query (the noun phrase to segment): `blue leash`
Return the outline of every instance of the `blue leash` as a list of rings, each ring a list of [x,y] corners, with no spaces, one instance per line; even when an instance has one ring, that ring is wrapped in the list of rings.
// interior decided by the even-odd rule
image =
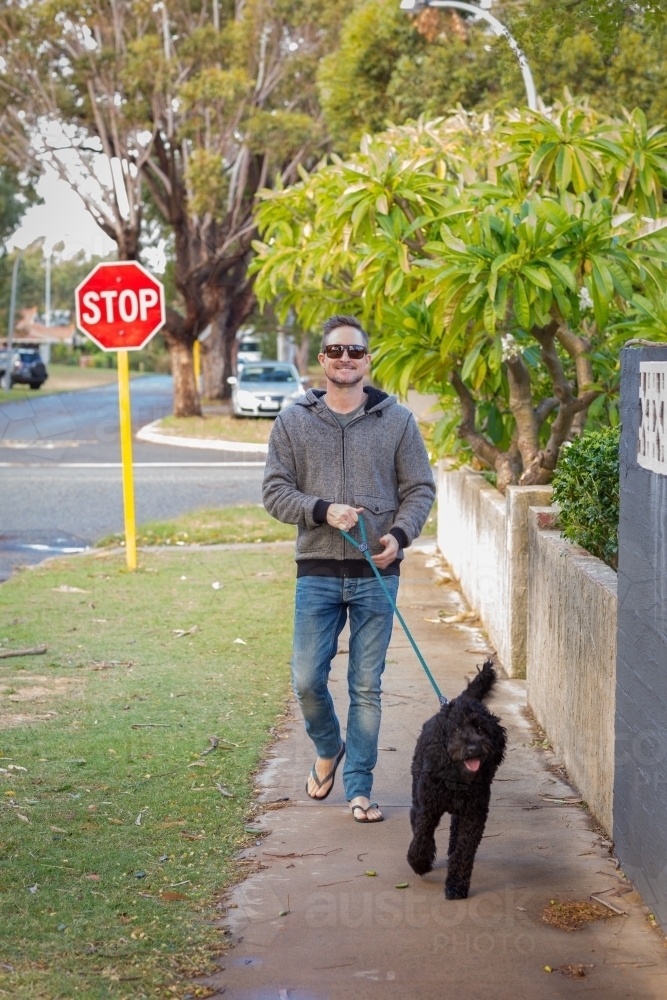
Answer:
[[[415,652],[442,706],[448,704],[448,699],[443,696],[414,639],[383,579],[370,554],[363,516],[359,515],[358,519],[362,540],[361,544],[342,529],[339,529],[346,540],[362,553],[372,568],[388,600]]]

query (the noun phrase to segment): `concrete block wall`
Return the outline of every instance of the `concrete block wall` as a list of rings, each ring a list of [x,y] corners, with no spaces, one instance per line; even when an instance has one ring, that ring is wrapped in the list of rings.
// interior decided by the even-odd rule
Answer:
[[[505,590],[506,526],[506,505],[503,496],[479,474],[466,470],[449,471],[443,462],[440,468],[438,498],[438,545],[457,579],[470,606],[479,612],[493,646],[504,664],[508,663],[507,634],[508,613]]]
[[[444,462],[439,469],[438,517],[438,546],[460,584],[467,601],[480,614],[490,640],[510,677],[527,677],[528,702],[597,820],[609,835],[613,828],[614,732],[616,668],[616,573],[599,560],[562,539],[559,531],[553,530],[554,510],[549,507],[551,487],[509,487],[504,498],[480,474],[467,470],[450,471]]]
[[[553,512],[548,508],[531,508],[529,517],[527,545],[529,555],[527,632],[527,688],[528,704],[553,744],[556,753],[602,827],[610,834],[613,829],[614,747],[615,737],[617,576],[613,570],[581,548],[564,540],[558,530],[544,530],[542,526]]]
[[[528,588],[528,566],[527,527],[529,506],[549,503],[551,487],[509,487],[504,497],[480,474],[467,469],[450,470],[445,461],[439,467],[438,486],[438,546],[454,573],[469,604],[480,614],[492,644],[508,674],[513,677],[526,677],[526,631]]]

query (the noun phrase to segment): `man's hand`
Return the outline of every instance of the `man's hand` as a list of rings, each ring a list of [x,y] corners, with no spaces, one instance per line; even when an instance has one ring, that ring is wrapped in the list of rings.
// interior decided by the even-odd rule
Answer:
[[[345,504],[339,504],[333,503],[328,507],[326,520],[328,524],[335,528],[341,529],[349,532],[358,521],[358,514],[363,512],[364,507],[354,508]]]
[[[379,539],[380,543],[384,546],[384,551],[381,553],[372,557],[372,560],[379,569],[386,569],[396,558],[399,548],[399,544],[394,535],[388,534]]]

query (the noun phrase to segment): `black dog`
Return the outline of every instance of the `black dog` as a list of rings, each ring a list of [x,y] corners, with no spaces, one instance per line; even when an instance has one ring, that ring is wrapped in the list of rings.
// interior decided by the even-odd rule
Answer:
[[[497,677],[491,660],[487,660],[461,695],[441,708],[440,712],[425,723],[417,743],[412,765],[413,786],[410,818],[413,836],[406,859],[417,874],[423,875],[432,869],[436,856],[435,831],[444,812],[451,813],[448,870],[444,891],[447,899],[464,899],[468,894],[475,855],[483,834],[489,806],[491,784],[505,753],[506,733],[496,717],[481,703],[494,684]]]

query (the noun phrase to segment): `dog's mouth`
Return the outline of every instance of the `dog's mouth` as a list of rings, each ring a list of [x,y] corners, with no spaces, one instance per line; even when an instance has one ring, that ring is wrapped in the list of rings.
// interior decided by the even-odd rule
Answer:
[[[469,758],[465,760],[464,759],[463,763],[466,769],[472,773],[476,773],[480,769],[481,765],[481,758]]]

